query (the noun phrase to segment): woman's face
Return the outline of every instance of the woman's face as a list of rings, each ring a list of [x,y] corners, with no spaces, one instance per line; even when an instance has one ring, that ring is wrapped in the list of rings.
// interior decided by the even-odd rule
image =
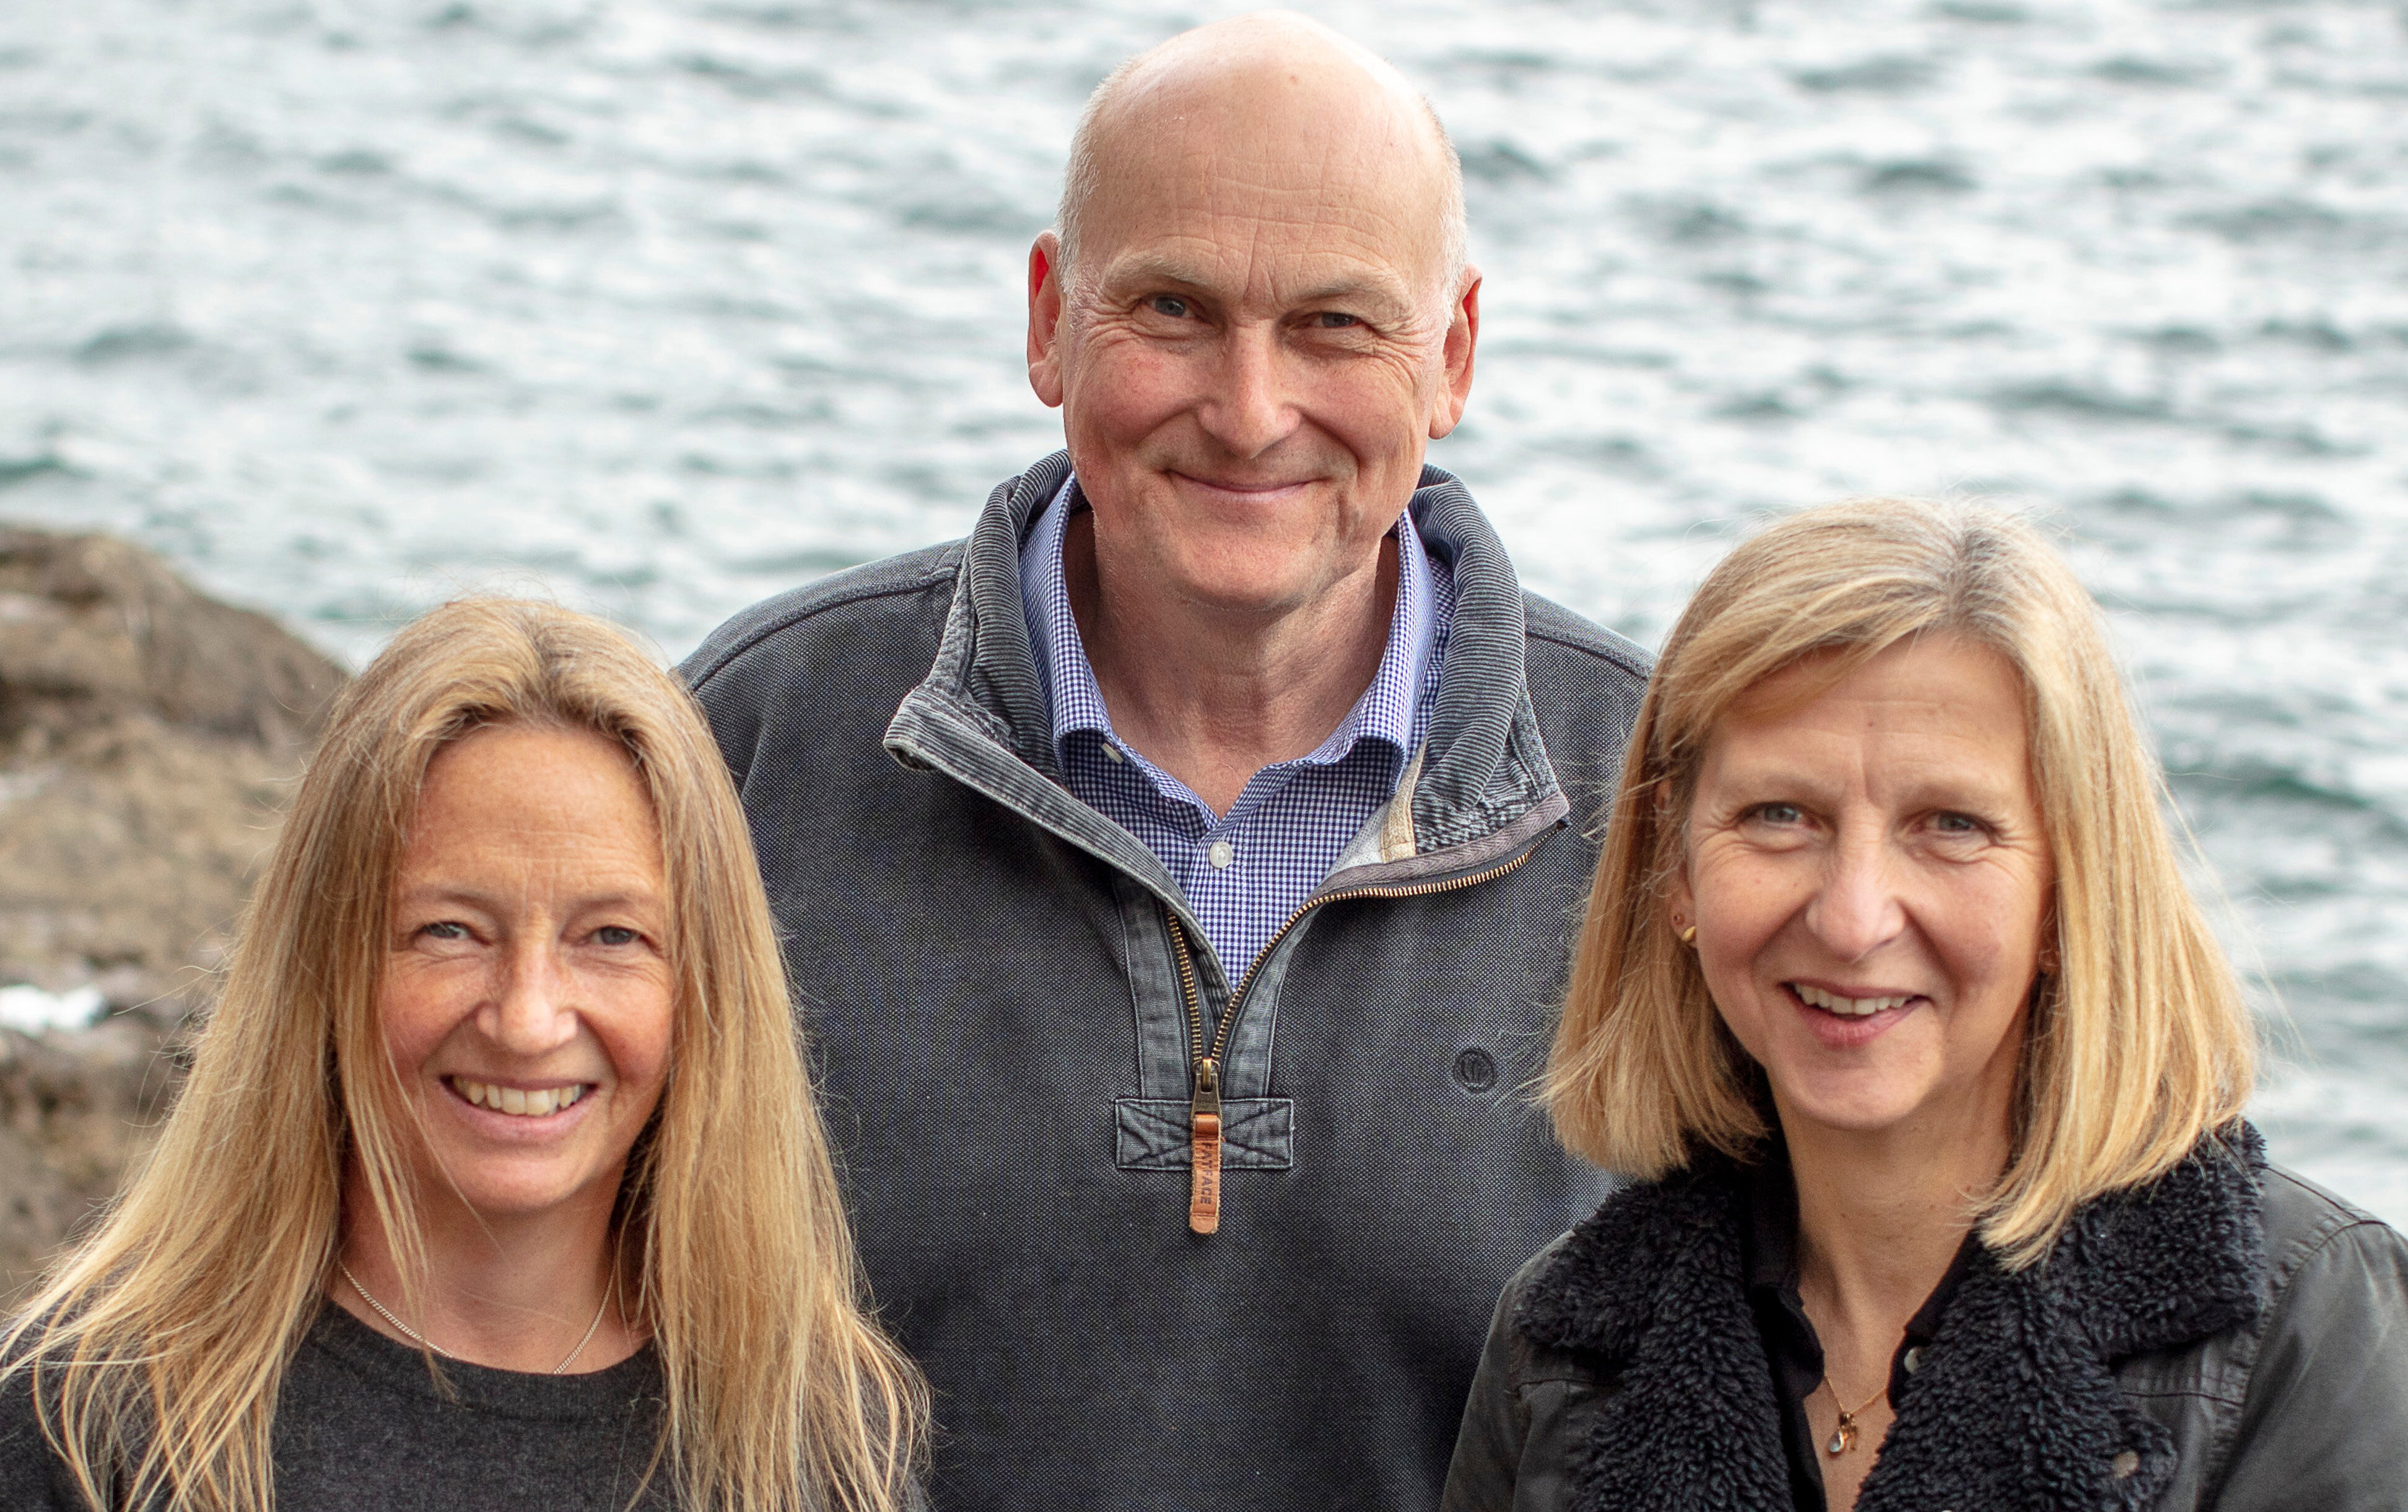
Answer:
[[[669,915],[658,829],[647,792],[618,746],[589,733],[504,725],[475,733],[444,749],[430,765],[396,880],[380,1015],[388,1051],[426,1133],[410,1151],[429,1200],[454,1188],[481,1219],[522,1218],[614,1200],[630,1147],[658,1102],[669,1057],[674,984],[665,948]]]
[[[1729,1030],[1768,1074],[1779,1115],[1795,1136],[1799,1121],[1856,1133],[1931,1133],[1970,1120],[2002,1134],[2009,1119],[2028,999],[2042,955],[2054,871],[2030,777],[2022,680],[2009,663],[1985,646],[1942,635],[1894,646],[1821,692],[1812,691],[1828,668],[1811,662],[1767,678],[1713,730],[1687,819],[1685,861],[1670,899],[1676,919],[1695,922],[1702,974]]]

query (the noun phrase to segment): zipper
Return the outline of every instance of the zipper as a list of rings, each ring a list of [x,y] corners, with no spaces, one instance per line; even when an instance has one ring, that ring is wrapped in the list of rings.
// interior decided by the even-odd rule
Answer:
[[[1221,1165],[1221,1101],[1219,1093],[1220,1051],[1226,1048],[1226,1035],[1216,1036],[1216,1048],[1209,1054],[1204,1051],[1200,995],[1188,937],[1175,912],[1166,904],[1163,908],[1175,946],[1175,954],[1189,1026],[1188,1042],[1192,1057],[1190,1229],[1198,1235],[1218,1231]]]
[[[1467,876],[1418,884],[1353,888],[1309,898],[1280,925],[1234,988],[1209,1047],[1205,1042],[1200,994],[1190,940],[1175,912],[1166,904],[1162,906],[1173,942],[1189,1029],[1193,1083],[1191,1105],[1191,1231],[1203,1235],[1216,1232],[1219,1220],[1222,1154],[1221,1071],[1235,1024],[1258,971],[1283,939],[1309,912],[1328,904],[1343,901],[1414,898],[1482,884],[1509,874],[1527,862],[1546,836],[1542,835],[1508,861]]]

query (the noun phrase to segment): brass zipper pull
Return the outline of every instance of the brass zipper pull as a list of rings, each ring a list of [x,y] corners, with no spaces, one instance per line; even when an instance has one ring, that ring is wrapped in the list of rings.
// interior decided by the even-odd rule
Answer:
[[[1191,1143],[1192,1163],[1190,1228],[1197,1234],[1213,1234],[1219,1226],[1222,1163],[1222,1109],[1217,1059],[1207,1057],[1197,1061],[1192,1106]]]

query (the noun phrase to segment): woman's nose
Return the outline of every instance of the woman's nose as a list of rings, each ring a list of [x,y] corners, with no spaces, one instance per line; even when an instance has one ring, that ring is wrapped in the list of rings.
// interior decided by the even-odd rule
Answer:
[[[1833,848],[1823,882],[1808,908],[1807,923],[1820,943],[1840,962],[1860,961],[1897,936],[1904,927],[1906,913],[1899,895],[1890,848],[1879,838],[1869,836],[1844,837]]]
[[[548,940],[515,943],[506,955],[503,977],[493,998],[489,1032],[497,1044],[513,1054],[533,1056],[548,1052],[575,1036],[576,1015],[572,1002],[572,978],[558,945]]]

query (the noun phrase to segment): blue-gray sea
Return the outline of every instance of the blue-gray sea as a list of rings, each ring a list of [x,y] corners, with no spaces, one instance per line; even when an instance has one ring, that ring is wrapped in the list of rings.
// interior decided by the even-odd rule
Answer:
[[[1652,644],[1708,563],[1765,513],[1870,491],[1982,493],[2050,513],[2104,606],[2280,1046],[2257,1105],[2279,1155],[2396,1220],[2408,1220],[2408,28],[2395,0],[1908,0],[1387,4],[1309,7],[1389,56],[1431,94],[1462,147],[1487,318],[1470,417],[1433,459],[1468,478],[1536,588]],[[534,586],[640,626],[674,655],[746,602],[847,564],[962,533],[989,487],[1059,441],[1023,378],[1021,276],[1082,97],[1115,61],[1225,5],[767,0],[7,0],[0,4],[0,515],[121,531],[356,661],[411,611],[466,586]]]

